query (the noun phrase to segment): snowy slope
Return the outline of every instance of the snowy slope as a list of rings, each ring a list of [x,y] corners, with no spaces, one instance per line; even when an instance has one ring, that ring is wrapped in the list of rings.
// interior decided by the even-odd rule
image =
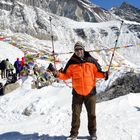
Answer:
[[[46,87],[39,89],[31,89],[31,85],[33,78],[28,76],[28,78],[24,77],[19,82],[21,86],[17,89],[9,94],[3,95],[5,96],[0,96],[0,140],[58,140],[62,140],[66,138],[64,137],[69,135],[71,123],[71,102],[72,100],[71,89],[65,85],[60,83],[55,83],[51,86]],[[113,100],[100,103],[97,104],[97,130],[98,140],[140,140],[140,125],[139,121],[140,111],[140,94],[129,93],[131,94],[117,98]],[[22,52],[18,49],[12,46],[6,45],[9,43],[4,43],[0,41],[2,47],[0,47],[0,57],[3,58],[7,57],[13,61],[17,57],[22,57]],[[82,140],[87,138],[88,134],[87,127],[87,116],[86,111],[84,106],[83,108],[81,118],[81,125],[78,138]],[[110,76],[110,80],[114,80],[115,74]],[[98,86],[101,88],[104,87],[106,83],[102,81],[102,86]],[[116,75],[120,75],[117,72]],[[14,50],[14,56],[13,52]]]
[[[11,45],[6,42],[4,42],[0,41],[0,52],[1,50],[0,55],[0,60],[2,60],[8,58],[12,64],[13,63],[14,63],[15,60],[19,57],[23,57],[24,56],[23,52],[12,45]]]
[[[19,132],[18,139],[22,138],[22,135],[28,135],[28,139],[30,134],[32,139],[37,132],[41,138],[50,139],[59,139],[64,138],[60,136],[68,136],[69,134],[71,122],[71,89],[67,87],[62,88],[60,87],[55,87],[55,88],[51,86],[43,88],[39,90],[35,90],[27,89],[27,84],[31,80],[25,81],[19,89],[10,94],[8,94],[0,98],[0,128],[1,132],[0,138],[5,138],[8,133],[13,133],[13,138],[14,140],[17,134],[13,132]],[[113,140],[111,139],[118,140],[140,140],[140,127],[139,122],[140,108],[140,104],[139,102],[140,98],[140,94],[135,94],[131,93],[131,94],[110,101],[99,103],[97,105],[97,125],[98,133],[97,133],[99,140]],[[83,108],[81,119],[81,126],[79,131],[79,135],[82,139],[86,136],[88,136],[87,127],[87,118],[85,108]],[[25,109],[29,110],[31,114],[29,116],[23,115]],[[26,88],[23,88],[24,85]]]

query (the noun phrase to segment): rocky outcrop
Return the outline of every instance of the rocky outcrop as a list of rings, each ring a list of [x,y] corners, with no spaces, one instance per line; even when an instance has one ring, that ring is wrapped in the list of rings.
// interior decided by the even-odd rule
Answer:
[[[82,38],[82,39],[86,39],[86,37],[85,33],[83,29],[74,29],[74,30],[78,36]]]
[[[20,87],[20,84],[17,82],[13,83],[7,84],[4,86],[4,94],[7,94],[15,90]]]
[[[131,32],[135,33],[138,38],[140,39],[140,25],[136,25],[132,24],[134,25],[129,25],[128,28]]]
[[[140,93],[140,74],[138,74],[131,72],[127,72],[129,73],[124,74],[122,77],[117,79],[111,86],[112,87],[108,87],[110,88],[105,90],[107,91],[97,94],[97,102],[100,102],[110,100],[118,97],[121,96],[131,93]]]

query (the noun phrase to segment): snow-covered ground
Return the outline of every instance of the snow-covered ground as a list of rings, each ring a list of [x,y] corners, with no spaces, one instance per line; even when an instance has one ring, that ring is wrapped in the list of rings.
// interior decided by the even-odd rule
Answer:
[[[22,78],[19,82],[21,86],[17,89],[10,93],[0,97],[0,140],[64,140],[66,135],[68,137],[71,126],[71,103],[72,101],[71,88],[61,83],[55,83],[52,85],[39,89],[31,89],[32,77]],[[131,93],[129,94],[118,98],[113,100],[100,103],[97,103],[96,109],[97,119],[97,132],[98,140],[140,140],[140,94]],[[23,55],[22,51],[6,43],[0,41],[0,58],[8,58],[11,62],[15,61],[17,57],[22,57]],[[82,140],[87,138],[88,134],[87,127],[87,116],[86,111],[84,105],[81,115],[81,125],[79,131],[79,135],[78,139]],[[102,87],[106,84],[104,81]],[[110,77],[113,79],[113,75]],[[0,79],[1,82],[5,82],[3,81]]]
[[[31,77],[22,83],[21,81],[21,87],[16,90],[15,91],[0,98],[0,139],[7,140],[18,140],[30,139],[35,140],[33,139],[51,140],[56,139],[56,140],[60,139],[64,139],[64,136],[68,136],[69,134],[71,123],[71,101],[72,97],[70,88],[66,86],[62,87],[50,86],[39,89],[30,89],[29,85],[31,81]],[[140,125],[139,121],[140,111],[140,94],[129,93],[131,94],[117,98],[113,100],[100,103],[98,103],[96,107],[97,119],[97,134],[99,140],[140,140]],[[84,139],[88,136],[87,125],[87,116],[86,111],[84,106],[81,116],[81,126],[79,132],[79,139]],[[25,115],[25,111],[29,110],[29,115]]]

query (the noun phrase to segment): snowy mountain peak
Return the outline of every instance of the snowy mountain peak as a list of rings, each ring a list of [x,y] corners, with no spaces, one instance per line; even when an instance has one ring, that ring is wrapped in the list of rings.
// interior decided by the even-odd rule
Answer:
[[[128,9],[126,8],[135,9],[137,8],[127,2],[123,2],[120,7],[120,8],[124,9],[124,8]]]
[[[117,15],[123,19],[132,21],[136,21],[136,22],[140,23],[140,9],[133,6],[126,2],[123,2],[121,6],[119,7],[115,7],[111,9],[112,12]]]

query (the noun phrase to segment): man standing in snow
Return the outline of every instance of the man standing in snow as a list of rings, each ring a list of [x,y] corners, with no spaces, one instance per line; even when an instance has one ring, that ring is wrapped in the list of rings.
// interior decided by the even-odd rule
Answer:
[[[102,71],[100,66],[96,60],[87,52],[86,52],[84,47],[82,43],[81,42],[77,42],[74,47],[74,53],[66,65],[65,70],[64,68],[63,72],[59,72],[55,70],[54,73],[58,79],[62,80],[66,80],[70,78],[72,79],[72,88],[73,88],[72,92],[73,96],[72,103],[72,119],[70,135],[68,139],[70,140],[74,140],[76,139],[78,135],[78,131],[80,126],[80,114],[82,110],[82,104],[85,104],[88,116],[88,129],[91,139],[91,140],[95,140],[97,139],[96,132],[96,116],[95,112],[96,96],[96,78],[105,78],[107,81],[108,77],[108,73]]]

